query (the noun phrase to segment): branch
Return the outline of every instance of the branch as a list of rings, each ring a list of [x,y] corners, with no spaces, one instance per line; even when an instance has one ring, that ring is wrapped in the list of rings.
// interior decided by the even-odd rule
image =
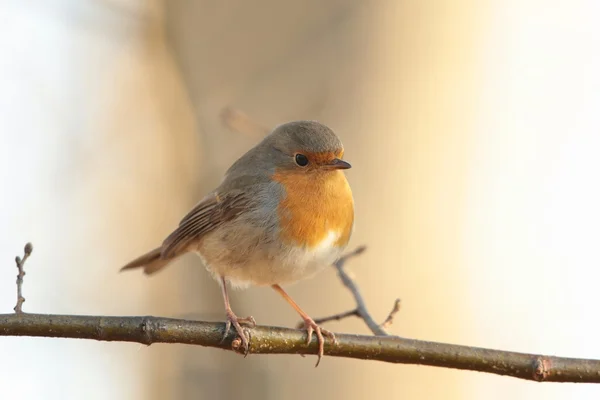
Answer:
[[[24,248],[24,254],[22,260],[18,255],[15,259],[18,271],[16,283],[17,287],[17,300],[16,304],[14,308],[15,313],[19,314],[23,313],[22,306],[25,301],[25,299],[22,294],[23,279],[25,275],[24,269],[24,265],[26,261],[31,254],[33,249],[32,243],[27,243]]]
[[[326,345],[325,354],[329,356],[382,361],[392,363],[416,364],[484,372],[537,381],[600,383],[600,360],[592,360],[552,357],[414,340],[391,336],[382,337],[341,334],[336,334],[339,343],[335,346]],[[155,343],[179,343],[231,350],[236,336],[233,332],[221,343],[225,323],[196,321],[151,317],[118,317],[27,314],[0,314],[0,336],[26,336],[87,339],[106,341],[134,342],[149,345]],[[307,347],[305,331],[275,327],[257,326],[251,330],[250,354],[315,354],[318,346],[316,338]]]
[[[317,325],[321,325],[328,322],[335,321],[339,321],[349,317],[360,317],[357,309],[353,309],[348,311],[336,314],[326,317],[319,318],[314,320]],[[300,321],[295,328],[299,329],[304,326],[304,322]]]
[[[415,364],[484,372],[535,381],[600,383],[600,360],[567,358],[511,352],[409,339],[389,335],[384,336],[367,336],[343,334],[336,334],[338,344],[326,345],[324,353],[329,356],[380,361],[392,363]],[[222,323],[151,317],[122,317],[31,314],[22,312],[21,307],[23,300],[21,289],[25,273],[23,269],[24,263],[33,250],[31,244],[26,244],[23,260],[17,258],[19,273],[17,284],[18,299],[14,314],[0,314],[0,336],[20,336],[87,339],[102,341],[135,342],[148,345],[155,343],[177,343],[219,348],[242,353],[241,342],[233,330],[223,339],[226,324]],[[316,354],[318,347],[316,336],[307,346],[305,331],[277,327],[257,326],[250,330],[250,345],[248,353],[257,354]],[[355,311],[336,315],[328,319],[339,319],[358,313],[372,328],[375,323],[369,315],[355,283],[344,271],[343,266],[350,257],[361,253],[365,248],[359,248],[336,264],[343,282],[352,292],[358,305]],[[400,307],[397,300],[391,313],[379,329],[388,324]]]
[[[381,327],[385,329],[389,327],[393,322],[393,320],[396,314],[400,311],[400,307],[401,301],[400,299],[396,299],[395,301],[392,309],[384,321],[381,325]]]
[[[348,311],[321,318],[315,320],[316,324],[321,324],[332,321],[338,321],[350,317],[358,317],[362,319],[374,335],[383,336],[388,336],[389,334],[386,329],[393,323],[393,319],[400,309],[400,299],[396,299],[392,309],[383,323],[378,325],[367,309],[366,305],[357,284],[351,276],[346,272],[345,267],[346,262],[351,258],[361,254],[366,250],[366,246],[361,246],[349,253],[348,253],[335,262],[333,265],[336,269],[341,280],[344,285],[352,294],[355,300],[356,308]],[[297,326],[298,329],[302,327],[304,323],[300,322]]]

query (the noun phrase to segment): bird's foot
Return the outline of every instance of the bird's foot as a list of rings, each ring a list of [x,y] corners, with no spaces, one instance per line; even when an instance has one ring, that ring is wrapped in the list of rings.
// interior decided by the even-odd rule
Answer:
[[[324,353],[324,343],[325,341],[324,336],[325,336],[331,339],[334,345],[338,343],[337,342],[334,333],[322,328],[314,322],[314,320],[310,318],[305,318],[304,321],[305,328],[307,332],[307,345],[309,345],[312,340],[313,331],[316,334],[318,342],[318,359],[315,368],[319,365],[321,359]]]
[[[244,351],[244,355],[247,356],[249,349],[249,345],[250,335],[241,325],[245,325],[250,328],[254,328],[256,326],[256,322],[252,316],[241,318],[237,317],[232,310],[226,310],[227,322],[226,320],[225,332],[221,342],[223,342],[228,335],[231,327],[233,325],[241,340]]]

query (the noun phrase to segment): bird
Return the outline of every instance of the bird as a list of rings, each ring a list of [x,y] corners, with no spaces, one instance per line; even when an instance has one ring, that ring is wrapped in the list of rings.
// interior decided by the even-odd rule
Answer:
[[[252,328],[257,325],[253,317],[239,318],[231,308],[228,287],[270,286],[283,297],[302,318],[307,334],[307,346],[311,342],[314,331],[318,339],[317,367],[324,353],[325,336],[336,344],[335,335],[317,324],[287,293],[282,287],[311,277],[340,258],[348,243],[354,230],[354,198],[344,172],[352,165],[343,159],[344,149],[341,141],[331,128],[317,121],[301,120],[280,124],[230,166],[218,186],[198,202],[181,220],[179,224],[164,240],[160,246],[126,264],[120,271],[142,268],[145,274],[153,275],[186,253],[196,253],[206,268],[220,284],[226,315],[224,340],[233,325],[247,354],[249,350],[249,337],[242,325]]]

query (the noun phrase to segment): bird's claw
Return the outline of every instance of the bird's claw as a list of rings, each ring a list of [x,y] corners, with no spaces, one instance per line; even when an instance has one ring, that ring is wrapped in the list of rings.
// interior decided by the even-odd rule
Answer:
[[[247,356],[249,352],[250,334],[241,325],[245,325],[250,328],[254,328],[256,326],[256,322],[252,316],[241,318],[237,317],[232,311],[227,311],[226,315],[227,319],[225,325],[225,330],[221,343],[225,340],[228,335],[232,325],[235,329],[241,341],[242,347],[244,350],[244,355]]]
[[[325,336],[331,339],[334,345],[337,344],[337,340],[335,337],[334,333],[322,328],[314,322],[315,321],[307,317],[304,321],[305,328],[307,332],[307,345],[311,344],[313,332],[316,334],[318,343],[318,359],[315,368],[319,365],[321,359],[324,353],[324,343],[325,341],[324,336]]]

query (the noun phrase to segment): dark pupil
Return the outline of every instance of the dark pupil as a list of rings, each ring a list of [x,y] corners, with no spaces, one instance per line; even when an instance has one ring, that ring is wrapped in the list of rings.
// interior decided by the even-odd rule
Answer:
[[[308,165],[309,162],[307,157],[305,155],[301,154],[297,154],[295,157],[296,163],[300,166],[304,166]]]

